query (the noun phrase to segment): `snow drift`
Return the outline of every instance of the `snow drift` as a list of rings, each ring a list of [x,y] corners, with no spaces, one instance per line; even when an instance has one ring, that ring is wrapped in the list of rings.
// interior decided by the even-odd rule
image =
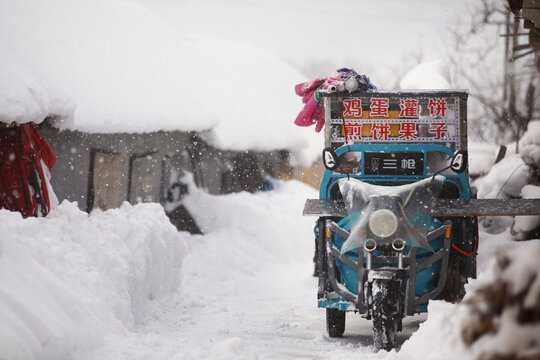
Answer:
[[[105,334],[124,333],[141,321],[150,300],[161,297],[177,289],[180,282],[180,270],[186,250],[184,240],[186,234],[178,233],[158,204],[139,204],[134,206],[124,203],[121,208],[104,212],[94,211],[89,215],[79,210],[75,204],[65,201],[45,218],[23,218],[17,213],[0,210],[0,318],[0,359],[66,359],[76,349],[83,351],[99,344]]]
[[[358,318],[349,322],[353,328],[342,340],[324,338],[324,312],[316,307],[316,279],[312,277],[313,234],[314,218],[300,216],[306,198],[315,198],[318,191],[296,181],[274,183],[274,191],[214,196],[198,189],[187,179],[191,189],[184,202],[206,234],[196,235],[176,232],[158,204],[123,205],[120,209],[85,214],[72,203],[64,202],[46,218],[31,218],[23,220],[19,214],[0,211],[0,249],[0,359],[170,359],[282,358],[389,359],[471,359],[491,348],[513,350],[537,334],[538,324],[525,326],[515,319],[516,308],[511,306],[493,320],[500,327],[479,337],[469,346],[463,341],[463,329],[472,328],[471,320],[478,312],[475,307],[489,307],[489,301],[472,301],[487,287],[501,279],[512,295],[528,288],[528,299],[538,295],[538,265],[540,241],[512,242],[508,233],[495,236],[481,233],[479,270],[485,272],[468,287],[465,301],[460,305],[435,301],[430,303],[428,319],[398,352],[373,352],[371,346],[371,323]],[[503,269],[494,265],[485,269],[485,263],[497,248],[516,247],[510,254],[511,264]],[[521,336],[504,338],[509,331]]]
[[[223,307],[224,299],[233,300],[247,278],[256,280],[255,274],[272,266],[311,260],[313,219],[300,216],[305,198],[317,196],[315,190],[297,181],[276,182],[274,191],[213,196],[193,187],[185,203],[206,233],[202,236],[179,233],[169,221],[160,205],[151,203],[132,205],[125,203],[120,208],[106,211],[95,210],[90,214],[80,211],[75,204],[65,201],[46,217],[22,219],[19,213],[0,211],[0,250],[0,347],[0,359],[41,359],[84,358],[91,353],[99,358],[124,358],[126,349],[118,347],[118,341],[135,336],[137,328],[164,314],[158,314],[166,304],[169,313],[180,303],[178,318],[188,316],[190,312],[182,310],[184,306],[204,307],[216,312]],[[202,322],[203,334],[218,329],[219,318],[212,317],[213,323]],[[175,342],[172,351],[188,351],[192,355],[197,349],[179,349]],[[223,331],[223,342],[235,341]]]
[[[540,121],[533,121],[528,124],[528,128],[519,142],[519,153],[515,153],[515,144],[508,144],[509,154],[491,168],[488,174],[476,182],[479,198],[490,198],[507,199],[516,198],[531,199],[540,198],[540,185],[537,174],[540,168]],[[533,216],[503,217],[486,217],[482,222],[487,231],[495,234],[502,232],[509,227],[514,238],[519,240],[537,238],[540,224],[540,216]]]
[[[491,262],[487,270],[468,286],[466,295],[461,304],[453,304],[440,301],[430,301],[428,318],[402,347],[400,352],[388,357],[398,359],[443,359],[447,358],[460,359],[537,359],[540,355],[540,341],[538,335],[540,331],[540,268],[538,264],[540,249],[518,249],[507,253],[498,253]]]
[[[205,235],[204,239],[194,246],[186,259],[183,283],[185,288],[196,289],[195,293],[205,292],[207,288],[224,289],[227,283],[234,287],[239,286],[235,283],[237,274],[253,274],[269,265],[290,263],[295,260],[311,259],[313,248],[312,234],[314,223],[314,218],[300,216],[306,198],[317,196],[314,189],[298,181],[280,182],[274,182],[275,189],[270,192],[261,192],[254,194],[243,192],[235,194],[217,196],[208,194],[194,187],[194,182],[190,182],[190,195],[186,198],[185,206],[195,218]],[[205,279],[206,284],[201,282],[201,278]]]
[[[469,141],[468,145],[469,167],[468,172],[471,177],[477,177],[485,175],[490,171],[494,164],[499,150],[499,146],[493,144],[481,143],[477,143]]]
[[[89,359],[240,359],[265,358],[260,353],[275,352],[274,347],[268,345],[269,338],[260,333],[277,334],[274,326],[293,321],[292,313],[306,308],[311,312],[318,314],[314,297],[315,279],[311,277],[313,248],[313,218],[302,217],[301,213],[305,200],[316,196],[316,190],[297,181],[274,182],[274,191],[252,193],[245,192],[215,196],[193,187],[193,182],[187,177],[182,180],[190,186],[184,205],[190,210],[205,235],[190,235],[188,245],[189,250],[183,261],[181,286],[178,291],[152,302],[144,323],[128,334],[114,334],[106,339],[104,345],[83,353],[76,352],[74,358],[84,360]],[[297,338],[290,338],[291,349],[298,346]]]

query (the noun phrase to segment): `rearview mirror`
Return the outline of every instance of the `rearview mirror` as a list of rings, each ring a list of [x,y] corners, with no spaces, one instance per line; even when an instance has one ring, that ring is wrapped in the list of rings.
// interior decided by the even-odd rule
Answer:
[[[339,164],[339,160],[334,150],[330,147],[327,147],[323,149],[322,155],[323,163],[326,169],[332,171],[338,168]]]
[[[467,167],[467,160],[468,162],[467,155],[467,151],[461,150],[457,151],[456,151],[452,160],[450,167],[454,172],[459,173],[466,171]]]

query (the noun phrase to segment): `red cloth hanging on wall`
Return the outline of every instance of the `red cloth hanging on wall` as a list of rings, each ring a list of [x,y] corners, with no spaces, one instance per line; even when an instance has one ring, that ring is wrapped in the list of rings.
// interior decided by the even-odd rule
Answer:
[[[50,196],[47,186],[50,170],[57,160],[46,140],[38,132],[39,128],[34,122],[0,129],[0,208],[19,212],[25,217],[46,215],[50,210]]]

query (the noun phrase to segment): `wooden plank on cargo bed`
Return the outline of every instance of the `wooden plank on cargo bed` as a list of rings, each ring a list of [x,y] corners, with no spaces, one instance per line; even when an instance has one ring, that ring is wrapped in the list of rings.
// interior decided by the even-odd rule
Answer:
[[[346,216],[347,212],[343,200],[315,199],[307,199],[305,205],[303,212],[303,216]]]
[[[447,216],[451,217],[458,216],[512,216],[535,215],[540,215],[540,199],[437,199],[434,203],[431,213],[432,216]]]

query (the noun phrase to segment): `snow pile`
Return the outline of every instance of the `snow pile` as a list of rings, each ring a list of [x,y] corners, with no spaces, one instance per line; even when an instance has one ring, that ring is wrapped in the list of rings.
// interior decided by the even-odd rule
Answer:
[[[506,253],[499,253],[492,261],[487,271],[481,274],[479,278],[468,286],[467,293],[461,304],[452,304],[439,301],[430,302],[428,320],[420,326],[419,330],[403,345],[399,354],[392,354],[391,358],[408,359],[443,359],[447,358],[474,359],[494,359],[498,358],[531,359],[540,357],[540,287],[540,268],[538,264],[540,250],[521,249]]]
[[[525,252],[528,251],[540,251],[540,239],[536,239],[525,241],[515,241],[512,236],[509,229],[497,234],[491,234],[481,227],[479,235],[480,240],[479,251],[477,257],[477,273],[479,274],[485,271],[489,268],[490,261],[495,257],[498,252],[503,251],[513,251],[517,254],[521,251]],[[523,218],[521,217],[516,217],[516,219]]]
[[[41,122],[47,115],[54,114],[64,117],[69,117],[73,110],[72,104],[52,98],[51,93],[44,88],[22,62],[11,56],[9,52],[3,54],[0,58],[0,121],[7,122],[11,122],[24,123],[33,121],[37,123]]]
[[[478,198],[508,199],[515,198],[531,199],[540,198],[540,184],[536,175],[540,169],[540,121],[532,121],[520,142],[519,153],[509,154],[498,163],[493,166],[487,175],[477,181],[478,189]],[[511,226],[512,235],[517,239],[537,238],[540,221],[540,216],[519,216],[514,219],[510,217],[486,217],[481,224],[491,233],[499,233]],[[515,148],[515,144],[511,144],[507,147],[511,150]]]
[[[479,183],[478,198],[499,198],[504,199],[521,197],[521,191],[524,186],[528,184],[531,179],[531,168],[540,168],[540,121],[532,121],[528,126],[527,130],[520,141],[519,154],[510,153],[498,163],[493,166],[488,174]],[[515,144],[511,144],[507,146],[509,150],[515,149]],[[472,147],[471,152],[476,152],[478,147]]]
[[[529,169],[519,154],[515,154],[504,157],[499,163],[494,165],[489,173],[482,181],[478,190],[478,198],[496,198],[505,199],[519,197],[522,188],[528,183]]]
[[[151,300],[172,292],[179,287],[182,261],[185,254],[184,234],[180,233],[171,225],[162,208],[156,204],[141,204],[132,206],[124,202],[121,208],[104,212],[96,211],[89,215],[79,210],[76,205],[65,201],[45,218],[23,218],[17,213],[0,210],[0,318],[0,359],[53,359],[68,358],[74,350],[84,351],[100,343],[104,335],[112,333],[123,334],[141,321]]]
[[[520,140],[520,146],[533,145],[540,145],[540,120],[536,120],[534,121],[530,121],[528,125],[527,126],[527,131],[523,135]]]
[[[236,274],[252,275],[261,270],[263,266],[270,264],[284,264],[295,260],[310,259],[313,253],[313,241],[305,241],[306,237],[312,238],[314,224],[314,218],[300,216],[306,199],[316,197],[316,190],[304,184],[296,181],[280,182],[274,183],[275,189],[270,192],[261,192],[254,194],[244,192],[228,195],[214,196],[195,188],[191,181],[190,194],[185,201],[185,206],[194,217],[205,235],[197,245],[192,248],[184,263],[183,289],[195,289],[194,293],[205,292],[212,287],[214,292],[227,291],[227,286],[238,288]],[[206,284],[200,281],[205,278]],[[215,283],[216,287],[208,286]]]
[[[402,79],[400,83],[400,89],[451,89],[449,82],[450,77],[447,64],[441,60],[433,60],[431,61],[427,61],[419,64],[410,70]]]
[[[479,143],[469,142],[468,146],[469,166],[469,175],[474,177],[484,175],[488,173],[494,164],[497,156],[499,147],[495,145],[483,143]]]
[[[235,359],[290,358],[289,352],[298,353],[299,348],[311,348],[321,331],[324,324],[320,309],[316,305],[316,279],[311,276],[314,239],[313,230],[315,223],[314,218],[301,216],[306,198],[316,198],[317,190],[297,181],[275,182],[273,191],[252,193],[244,192],[217,196],[208,194],[193,186],[193,181],[187,177],[181,180],[189,185],[189,193],[185,199],[185,204],[205,234],[190,236],[188,253],[183,261],[180,291],[152,303],[147,319],[137,330],[125,336],[121,334],[109,337],[104,346],[83,354],[76,354],[78,359]],[[311,336],[302,321],[304,311],[312,315],[321,329]],[[307,333],[308,343],[297,335],[298,331]],[[279,346],[274,346],[274,341],[279,341]]]
[[[513,231],[520,233],[526,233],[532,231],[540,225],[540,216],[520,216],[516,218],[514,224]],[[530,185],[525,185],[521,190],[521,197],[524,199],[540,199],[540,186]]]
[[[527,144],[529,145],[525,145],[519,149],[519,151],[522,156],[527,164],[537,167],[540,167],[540,144]],[[538,134],[538,138],[540,138],[540,131]],[[530,133],[528,132],[525,134],[527,135]]]
[[[46,116],[55,117],[55,126],[64,129],[74,129],[92,133],[130,132],[137,133],[165,130],[180,130],[191,131],[216,129],[211,138],[220,148],[264,150],[284,149],[301,150],[320,138],[291,125],[300,107],[295,98],[294,85],[305,80],[304,76],[273,54],[256,46],[194,35],[184,36],[162,18],[154,14],[142,5],[128,1],[53,0],[45,2],[37,0],[10,1],[0,0],[0,43],[3,53],[0,63],[0,122],[42,122]]]

